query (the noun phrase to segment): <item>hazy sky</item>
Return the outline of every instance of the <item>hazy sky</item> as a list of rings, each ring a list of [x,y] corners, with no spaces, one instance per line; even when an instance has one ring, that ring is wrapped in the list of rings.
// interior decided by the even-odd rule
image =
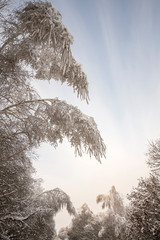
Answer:
[[[107,147],[106,159],[102,159],[102,164],[100,164],[93,158],[91,159],[86,155],[80,158],[74,156],[74,151],[66,141],[55,150],[44,143],[38,151],[39,156],[39,160],[33,163],[37,170],[37,176],[42,177],[44,181],[44,187],[47,189],[58,187],[70,195],[72,201],[76,208],[79,208],[85,201],[93,211],[101,210],[96,205],[96,196],[101,193],[107,193],[113,184],[124,197],[131,191],[132,187],[137,185],[137,179],[141,177],[147,176],[148,170],[145,162],[146,160],[145,152],[147,151],[148,141],[156,139],[160,136],[160,20],[160,0],[155,0],[51,0],[52,3],[61,14],[63,18],[63,22],[74,37],[74,43],[72,47],[72,52],[77,61],[81,63],[88,77],[90,96],[90,105],[77,99],[72,89],[52,81],[50,83],[38,81],[35,84],[42,97],[57,97],[79,107],[85,113],[94,117],[103,138]],[[69,217],[65,214],[60,214],[57,218],[57,227],[68,225]]]

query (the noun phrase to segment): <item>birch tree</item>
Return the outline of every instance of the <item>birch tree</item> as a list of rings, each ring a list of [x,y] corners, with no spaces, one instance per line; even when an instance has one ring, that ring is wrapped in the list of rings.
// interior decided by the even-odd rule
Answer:
[[[88,87],[88,83],[86,75],[82,70],[81,65],[76,61],[72,55],[70,47],[73,42],[73,37],[62,23],[62,15],[48,2],[39,1],[37,2],[29,2],[24,6],[4,17],[1,10],[0,61],[0,109],[1,157],[1,190],[0,197],[2,200],[2,209],[0,217],[0,232],[2,239],[24,239],[24,234],[30,239],[51,239],[55,234],[54,222],[50,219],[65,205],[70,213],[74,215],[75,211],[68,195],[59,189],[52,190],[43,193],[41,189],[37,187],[37,182],[32,175],[34,171],[31,160],[33,147],[37,147],[43,142],[48,142],[55,147],[66,137],[70,143],[75,149],[75,154],[82,156],[83,151],[87,152],[90,156],[94,156],[99,161],[105,154],[105,145],[93,118],[83,114],[79,109],[57,98],[51,99],[42,99],[32,86],[32,79],[45,80],[56,80],[62,83],[66,82],[77,94],[80,99],[89,102]],[[5,6],[7,1],[0,0],[0,7],[2,11]]]

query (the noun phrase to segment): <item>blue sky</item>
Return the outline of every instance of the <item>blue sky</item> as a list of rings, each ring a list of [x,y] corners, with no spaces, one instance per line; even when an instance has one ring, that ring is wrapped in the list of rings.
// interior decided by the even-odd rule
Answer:
[[[47,82],[36,81],[35,85],[37,89],[43,97],[57,97],[79,107],[85,113],[94,117],[103,138],[107,147],[107,158],[102,160],[101,166],[95,159],[90,159],[86,154],[81,158],[74,156],[74,151],[66,141],[55,150],[48,145],[44,145],[37,151],[40,157],[34,164],[37,170],[37,175],[43,178],[45,188],[49,189],[59,187],[69,194],[76,208],[81,206],[85,202],[95,211],[101,210],[96,205],[95,200],[97,195],[101,193],[107,193],[113,184],[115,185],[118,191],[124,196],[131,191],[132,187],[137,185],[138,178],[147,176],[148,172],[145,153],[147,150],[148,141],[156,139],[160,136],[160,27],[160,0],[153,0],[52,0],[51,2],[62,15],[64,24],[65,24],[74,37],[74,43],[72,47],[72,52],[74,56],[81,64],[88,77],[90,97],[90,104],[88,105],[78,99],[71,89],[52,80],[50,84]],[[57,217],[57,227],[68,225],[69,219],[65,212]]]

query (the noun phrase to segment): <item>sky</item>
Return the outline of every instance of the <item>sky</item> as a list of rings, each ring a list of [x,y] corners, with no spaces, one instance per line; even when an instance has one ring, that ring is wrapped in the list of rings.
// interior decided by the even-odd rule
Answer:
[[[102,164],[98,163],[95,159],[84,154],[83,157],[74,157],[74,150],[66,140],[56,150],[48,144],[43,144],[35,151],[40,157],[33,163],[37,171],[37,176],[44,180],[43,185],[45,189],[51,189],[59,187],[69,195],[76,209],[80,208],[85,201],[94,212],[101,211],[100,207],[96,203],[96,196],[99,194],[107,194],[113,184],[123,198],[126,199],[126,194],[131,192],[132,188],[137,186],[139,178],[148,176],[149,171],[146,164],[147,156],[145,155],[150,141],[155,140],[160,136],[160,31],[159,22],[160,24],[160,0],[153,0],[51,0],[52,5],[61,13],[65,25],[74,37],[74,42],[72,48],[72,53],[76,60],[82,64],[82,68],[88,77],[90,101],[89,105],[77,98],[72,89],[53,80],[50,83],[36,80],[34,85],[42,97],[56,97],[78,107],[81,111],[90,116],[94,117],[106,145],[106,158],[102,158]],[[70,217],[64,211],[56,216],[56,223],[57,229],[70,223]]]

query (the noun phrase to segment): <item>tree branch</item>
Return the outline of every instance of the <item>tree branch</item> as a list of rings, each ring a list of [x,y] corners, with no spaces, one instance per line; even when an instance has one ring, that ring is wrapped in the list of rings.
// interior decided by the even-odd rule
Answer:
[[[8,38],[3,44],[0,48],[0,51],[2,51],[4,47],[12,41],[13,41],[13,39],[17,37],[19,34],[19,33],[15,34],[14,34],[12,38]]]
[[[0,194],[0,198],[10,195],[15,192],[17,192],[17,190],[14,190],[14,191],[1,195]]]
[[[14,104],[11,105],[1,110],[0,109],[0,114],[3,114],[8,110],[14,107],[16,107],[20,105],[31,103],[46,102],[47,101],[52,102],[55,100],[53,99],[36,99],[34,100],[30,100],[21,102]]]

